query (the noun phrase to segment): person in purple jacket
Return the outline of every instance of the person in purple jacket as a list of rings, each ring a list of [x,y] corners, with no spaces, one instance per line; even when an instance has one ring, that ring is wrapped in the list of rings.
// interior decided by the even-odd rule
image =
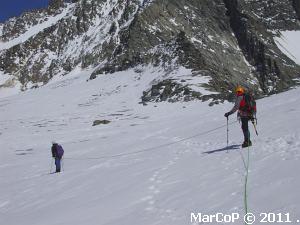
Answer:
[[[62,147],[62,146],[57,143],[53,141],[52,144],[51,150],[52,154],[52,156],[55,160],[56,172],[57,173],[61,172],[61,162],[64,152],[63,148]]]

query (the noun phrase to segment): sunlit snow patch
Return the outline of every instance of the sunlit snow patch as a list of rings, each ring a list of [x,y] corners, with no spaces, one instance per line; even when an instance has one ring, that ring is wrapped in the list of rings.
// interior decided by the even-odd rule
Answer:
[[[184,81],[184,84],[186,84],[194,91],[199,92],[203,95],[218,94],[217,92],[213,92],[204,87],[205,84],[208,84],[211,79],[209,76],[204,76],[193,74],[191,69],[188,69],[184,67],[180,67],[172,73],[172,77],[175,78],[180,79]]]
[[[21,85],[19,81],[18,81],[12,76],[5,74],[1,71],[0,72],[0,98],[2,98],[17,94],[17,93],[21,93],[20,92]]]
[[[293,60],[298,64],[300,65],[300,47],[299,43],[300,37],[300,31],[285,31],[281,32],[281,37],[279,37],[275,38],[275,41],[280,50]]]

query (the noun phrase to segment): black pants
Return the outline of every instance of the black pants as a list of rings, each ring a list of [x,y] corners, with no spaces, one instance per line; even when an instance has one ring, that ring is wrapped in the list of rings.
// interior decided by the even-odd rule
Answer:
[[[244,136],[244,141],[246,142],[250,141],[250,134],[249,130],[248,123],[250,119],[247,117],[241,117],[242,127],[243,132]]]

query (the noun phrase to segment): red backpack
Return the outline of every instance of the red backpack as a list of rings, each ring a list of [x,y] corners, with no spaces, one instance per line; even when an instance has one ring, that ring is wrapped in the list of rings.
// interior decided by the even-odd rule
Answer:
[[[239,110],[241,110],[241,111],[249,113],[249,115],[250,115],[254,116],[256,113],[256,102],[252,94],[248,93],[244,93],[243,96],[243,98],[240,104],[240,106]]]

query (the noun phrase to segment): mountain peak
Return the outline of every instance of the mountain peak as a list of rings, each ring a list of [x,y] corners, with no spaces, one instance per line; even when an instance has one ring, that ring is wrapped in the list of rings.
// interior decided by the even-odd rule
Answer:
[[[221,94],[210,98],[227,98],[226,92],[238,84],[243,85],[254,90],[258,95],[263,95],[282,91],[297,83],[293,80],[300,75],[300,67],[279,50],[274,40],[280,31],[300,29],[299,22],[299,4],[295,1],[259,1],[204,0],[200,2],[196,0],[187,1],[181,0],[176,1],[168,0],[161,1],[145,0],[120,1],[116,0],[100,0],[96,1],[80,0],[74,1],[52,0],[47,10],[30,13],[7,23],[2,26],[0,53],[0,70],[17,78],[25,89],[32,83],[46,84],[51,78],[59,74],[66,75],[75,68],[79,66],[83,68],[95,68],[91,80],[102,74],[112,73],[143,65],[151,65],[163,68],[166,80],[171,80],[175,86],[181,85],[179,81],[168,76],[173,68],[184,67],[193,71],[195,77],[211,77],[206,88]],[[208,99],[201,93],[196,93],[197,99]],[[164,83],[164,79],[157,81]]]

